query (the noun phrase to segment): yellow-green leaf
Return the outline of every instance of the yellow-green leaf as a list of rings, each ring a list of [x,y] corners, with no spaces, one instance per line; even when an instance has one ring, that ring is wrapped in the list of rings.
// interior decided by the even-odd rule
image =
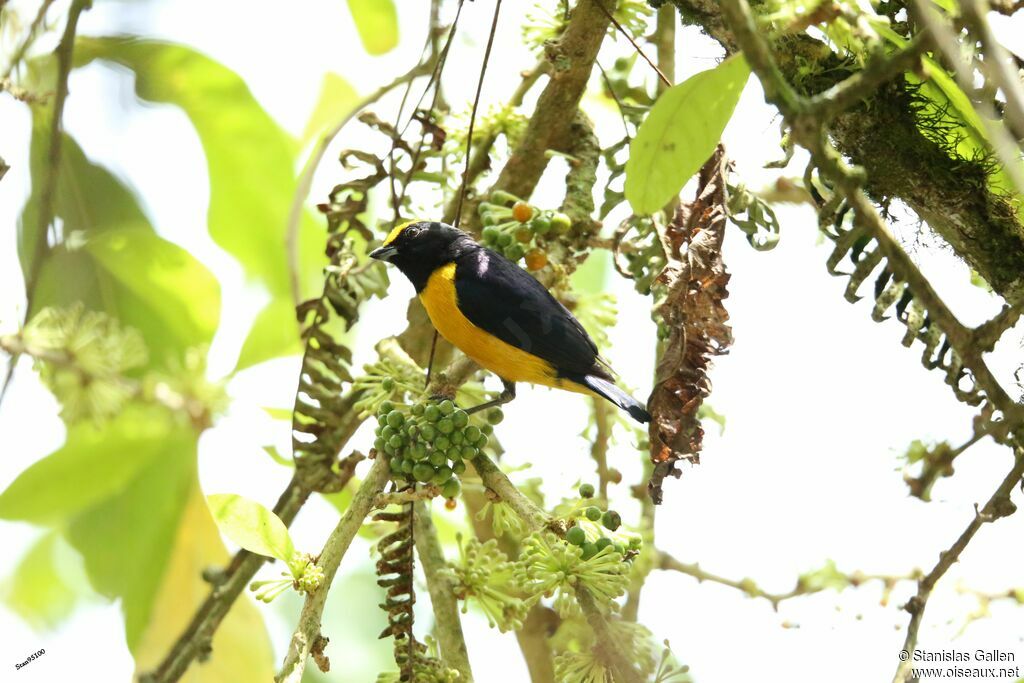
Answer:
[[[3,585],[3,602],[35,629],[53,629],[70,614],[84,593],[88,593],[88,587],[80,558],[61,538],[58,532],[52,531],[46,533],[37,541],[20,561],[12,576]]]
[[[301,139],[302,148],[317,138],[326,130],[337,123],[355,105],[358,95],[354,88],[341,76],[332,72],[328,72],[324,76],[318,100],[309,118]]]
[[[749,76],[749,68],[742,55],[735,55],[714,68],[697,74],[664,92],[651,109],[630,146],[630,154],[626,165],[625,196],[636,214],[650,214],[659,210],[678,194],[689,178],[694,175],[712,154],[733,112]]]
[[[136,664],[136,676],[154,669],[163,659],[209,592],[211,586],[201,578],[204,569],[227,565],[228,556],[203,498],[197,481],[193,480],[192,485],[163,578],[159,586],[149,622],[133,651]],[[270,642],[261,614],[245,594],[235,602],[213,637],[211,658],[204,662],[194,662],[180,680],[185,683],[235,683],[239,681],[272,681],[274,673]]]
[[[149,623],[156,593],[164,574],[188,495],[196,476],[196,435],[189,426],[167,421],[167,433],[156,456],[152,458],[127,487],[81,513],[67,527],[66,538],[82,555],[91,584],[100,593],[112,599],[120,599],[125,619],[125,634],[129,649],[135,649],[144,630]]]
[[[242,548],[261,555],[277,558],[287,563],[292,559],[295,551],[290,535],[286,526],[278,516],[260,504],[236,494],[215,494],[207,497],[209,508],[221,532]]]
[[[361,41],[366,51],[372,55],[380,55],[388,52],[397,46],[399,37],[397,11],[393,0],[347,0],[349,9],[354,21]]]
[[[176,456],[168,441],[169,430],[167,414],[162,409],[133,406],[102,426],[89,422],[77,423],[70,428],[65,444],[61,448],[32,465],[20,474],[0,496],[0,518],[42,524],[56,524],[67,520],[91,506],[116,495],[132,483],[143,469],[156,458]]]

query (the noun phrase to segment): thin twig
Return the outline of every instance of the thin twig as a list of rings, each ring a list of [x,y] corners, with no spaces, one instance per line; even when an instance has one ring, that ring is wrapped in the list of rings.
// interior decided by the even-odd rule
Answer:
[[[659,67],[644,51],[636,42],[626,29],[616,20],[611,12],[602,4],[602,0],[591,0],[597,5],[620,34],[624,36],[637,52],[655,72],[664,86],[671,87],[672,83],[670,79],[663,73]]]
[[[945,551],[940,553],[939,560],[930,572],[919,582],[917,593],[905,606],[911,617],[904,643],[903,650],[910,653],[915,649],[927,602],[935,585],[955,563],[978,531],[983,525],[1013,513],[1016,509],[1009,497],[1014,488],[1019,485],[1024,475],[1024,448],[1017,448],[1013,467],[982,509],[976,511],[971,521],[952,545]],[[894,683],[904,683],[909,680],[913,657],[899,663],[894,679]]]
[[[77,23],[82,12],[91,7],[91,0],[73,0],[68,12],[68,17],[62,37],[55,51],[57,62],[57,72],[56,91],[50,125],[46,172],[39,195],[38,218],[32,259],[28,264],[25,282],[26,301],[25,318],[32,314],[36,288],[48,247],[48,233],[56,212],[55,203],[62,153],[63,124],[62,117],[68,93],[68,81],[73,62],[73,56]],[[10,360],[3,383],[0,387],[0,405],[5,397],[17,364],[18,356],[14,355]]]
[[[44,0],[39,7],[35,16],[29,26],[25,39],[12,54],[2,77],[0,80],[6,80],[10,77],[14,70],[22,61],[34,42],[38,32],[44,21],[46,15],[55,0]]]
[[[324,574],[324,579],[315,592],[307,596],[282,667],[275,680],[279,683],[298,683],[302,680],[307,659],[320,639],[321,618],[330,588],[342,559],[372,506],[374,499],[387,482],[389,474],[387,457],[379,453],[372,468],[353,497],[346,511],[328,538],[316,562]]]
[[[491,26],[480,71],[476,90],[472,106],[467,134],[464,166],[453,223],[456,228],[460,225],[463,205],[468,186],[473,134],[481,92],[495,37],[502,0],[496,0]]]

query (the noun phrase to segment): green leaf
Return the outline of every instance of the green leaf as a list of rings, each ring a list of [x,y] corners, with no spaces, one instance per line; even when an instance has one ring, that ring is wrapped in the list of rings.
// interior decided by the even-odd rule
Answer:
[[[65,307],[80,301],[89,308],[110,313],[124,325],[139,330],[149,352],[151,366],[164,367],[170,359],[180,359],[185,349],[210,343],[218,324],[220,301],[219,284],[211,273],[182,248],[140,228],[104,231],[54,248],[41,269],[32,313],[45,306]]]
[[[166,569],[189,491],[196,477],[196,435],[190,428],[167,419],[163,422],[167,431],[147,465],[124,490],[94,505],[72,521],[67,530],[67,539],[82,555],[91,584],[100,593],[113,599],[120,599],[125,618],[125,630],[128,647],[134,651],[149,622],[157,592]]]
[[[247,364],[295,351],[300,329],[293,314],[286,320],[278,311],[292,299],[286,242],[286,231],[291,205],[297,190],[296,168],[299,144],[269,116],[252,94],[244,81],[227,67],[184,45],[125,37],[79,38],[74,55],[80,65],[95,60],[113,61],[134,71],[136,92],[144,101],[176,105],[186,113],[198,134],[206,156],[210,183],[209,232],[216,243],[237,258],[251,279],[263,285],[270,295],[273,311],[260,317],[246,344],[245,360]],[[319,294],[322,269],[327,262],[323,254],[324,232],[321,222],[308,211],[303,212],[299,225],[299,275],[300,297]],[[271,328],[270,322],[280,323],[280,327]]]
[[[302,353],[303,348],[296,330],[296,312],[289,298],[277,298],[269,303],[257,316],[243,344],[235,370],[241,370],[282,355],[297,355]]]
[[[194,477],[173,543],[173,550],[159,587],[149,623],[133,651],[136,668],[134,681],[143,673],[152,671],[161,663],[209,592],[209,585],[202,577],[203,571],[211,567],[226,567],[230,559],[204,500],[197,481]],[[270,681],[275,676],[272,649],[262,615],[247,595],[240,595],[212,637],[213,656],[206,661],[194,661],[179,681],[183,683],[224,683]]]
[[[388,52],[397,46],[399,40],[397,11],[393,0],[347,0],[348,6],[356,26],[361,41],[365,50],[372,55],[380,55]]]
[[[32,300],[30,316],[47,306],[67,307],[79,301],[92,310],[106,311],[142,334],[149,353],[151,367],[162,367],[169,358],[180,358],[185,348],[210,343],[218,324],[220,301],[219,285],[211,273],[183,249],[157,236],[139,206],[133,192],[104,168],[90,161],[73,138],[65,134],[62,140],[62,160],[55,205],[57,219],[62,221],[63,242],[50,249],[41,265]],[[49,134],[37,114],[34,122],[32,164],[33,194],[22,211],[19,244],[23,269],[27,276],[34,253],[34,230],[45,166],[36,158]]]
[[[214,519],[222,533],[244,549],[265,556],[277,558],[287,563],[293,558],[295,551],[288,529],[276,514],[256,502],[235,494],[214,494],[206,498]]]
[[[88,590],[80,558],[63,541],[57,532],[48,532],[37,541],[20,561],[12,576],[4,583],[3,602],[34,629],[53,629],[73,611],[83,592]]]
[[[24,470],[0,496],[0,518],[42,524],[56,524],[67,520],[87,508],[123,491],[154,458],[165,457],[171,452],[164,446],[168,436],[168,416],[161,408],[128,407],[122,414],[101,426],[91,422],[76,423],[69,430],[66,442],[61,448]]]
[[[201,140],[207,160],[210,182],[209,232],[215,241],[239,260],[250,276],[264,283],[272,294],[289,292],[289,279],[284,243],[287,218],[296,185],[294,171],[299,144],[261,107],[241,77],[223,65],[184,45],[125,37],[81,38],[76,43],[75,58],[81,65],[100,58],[118,63],[134,71],[136,92],[144,101],[177,105],[187,114]],[[304,242],[312,246],[304,264],[312,268],[305,271],[319,276],[323,239],[313,231]]]
[[[664,92],[651,109],[630,146],[630,155],[626,164],[625,195],[635,214],[651,214],[661,209],[678,194],[689,178],[694,175],[712,154],[733,112],[751,71],[741,55],[734,55],[713,69],[701,72]]]
[[[324,75],[319,97],[307,123],[301,139],[301,144],[303,148],[316,139],[325,131],[337,123],[343,115],[352,109],[357,100],[357,91],[343,78],[337,74],[330,72]]]
[[[282,456],[275,445],[267,445],[262,448],[272,460],[278,464],[290,468],[294,468],[294,462],[289,458]]]

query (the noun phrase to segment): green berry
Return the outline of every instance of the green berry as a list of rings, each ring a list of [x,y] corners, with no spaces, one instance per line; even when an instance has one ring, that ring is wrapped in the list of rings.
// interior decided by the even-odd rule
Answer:
[[[589,506],[585,511],[585,516],[590,520],[596,522],[602,518],[602,511],[598,507],[594,506]]]
[[[599,552],[604,548],[612,545],[612,539],[605,537],[601,537],[603,538],[598,539],[595,544]]]
[[[592,498],[595,494],[595,490],[594,486],[588,483],[584,483],[579,488],[579,495],[583,498]]]
[[[448,449],[451,445],[450,439],[442,434],[436,437],[433,444],[436,449],[444,451]]]
[[[462,458],[471,460],[477,456],[478,452],[477,448],[473,446],[469,445],[465,445],[461,447],[460,453]]]
[[[461,485],[457,478],[450,478],[442,487],[442,494],[444,497],[449,499],[457,497],[461,491]]]
[[[614,531],[620,527],[621,523],[621,518],[618,512],[609,510],[603,514],[602,521],[603,525],[609,530]]]
[[[481,450],[487,446],[489,439],[486,434],[482,434],[479,438],[475,443],[476,448]]]
[[[598,551],[596,544],[591,542],[587,542],[582,545],[582,559],[586,560],[590,559],[596,555]]]
[[[506,232],[501,232],[495,240],[496,245],[503,248],[508,246],[512,243],[513,239],[512,235]]]
[[[487,412],[487,421],[492,425],[498,425],[503,421],[504,417],[502,410],[498,408],[495,408]]]
[[[463,474],[466,470],[467,466],[465,462],[461,460],[453,461],[452,467],[453,473],[457,475]]]
[[[416,464],[412,471],[413,477],[418,481],[422,483],[428,482],[433,478],[435,471],[431,465],[422,462]]]
[[[507,204],[511,204],[519,200],[519,198],[509,192],[502,190],[494,190],[489,197],[490,201],[495,203],[504,205]]]
[[[445,399],[439,404],[439,408],[441,412],[444,416],[450,416],[456,411],[456,407],[453,401]]]
[[[454,425],[452,419],[445,417],[447,418],[443,418],[437,422],[437,429],[440,433],[448,435],[454,431]]]
[[[374,440],[374,448],[378,451],[383,451],[385,446],[386,442],[382,437],[379,437]]]
[[[464,410],[458,409],[451,416],[454,425],[456,429],[462,429],[467,426],[469,420],[469,416]]]
[[[448,448],[445,452],[447,459],[453,461],[461,460],[462,458],[461,446],[457,446],[453,445]]]
[[[385,377],[381,383],[381,387],[384,391],[389,392],[393,391],[395,384],[394,379],[390,377]]]
[[[480,428],[483,434],[489,435],[493,433],[493,425],[487,424],[483,424]]]
[[[419,437],[420,431],[420,426],[414,423],[407,423],[406,427],[405,432],[411,440],[415,440]]]
[[[499,233],[498,229],[492,225],[487,225],[482,232],[482,237],[485,242],[492,243],[495,241]]]
[[[539,235],[543,235],[549,232],[551,228],[551,222],[549,218],[543,214],[536,216],[531,223],[531,227],[535,234]]]
[[[387,424],[392,427],[397,429],[403,426],[405,422],[405,415],[401,412],[397,410],[393,410],[387,414]]]
[[[424,415],[428,421],[433,422],[437,422],[442,416],[441,411],[437,405],[431,404],[426,407],[425,410]]]
[[[586,535],[583,529],[577,526],[574,526],[567,531],[566,536],[566,541],[573,545],[582,546],[586,543]]]
[[[568,232],[572,225],[571,218],[564,213],[556,212],[551,219],[551,226],[557,234],[562,234]]]
[[[392,446],[390,442],[385,444],[384,451],[387,455],[393,456],[397,454],[398,450],[396,447]]]
[[[397,474],[402,472],[401,468],[404,461],[404,459],[400,458],[394,458],[389,462],[389,467],[392,473]]]
[[[469,425],[462,431],[466,443],[473,444],[480,438],[481,434],[480,428],[474,425]]]
[[[395,434],[389,438],[387,444],[396,450],[402,447],[404,443],[404,440],[401,435]]]
[[[525,255],[525,249],[519,244],[514,244],[507,247],[504,253],[507,258],[512,261],[517,261]]]
[[[412,415],[418,417],[423,415],[424,411],[424,405],[420,403],[412,405],[411,411]]]
[[[389,425],[387,425],[382,428],[381,435],[386,440],[397,434],[397,430]]]
[[[447,466],[441,466],[436,469],[432,481],[434,484],[443,485],[452,478],[453,470]]]
[[[448,458],[444,452],[435,450],[430,454],[428,458],[429,462],[432,466],[439,467],[446,464]]]
[[[378,415],[386,415],[393,411],[395,407],[394,403],[388,400],[385,400],[379,405],[378,410]]]
[[[465,439],[464,435],[462,431],[455,431],[448,437],[453,445],[462,445]]]
[[[434,426],[429,424],[422,427],[420,431],[420,436],[422,440],[429,442],[433,442],[437,435],[437,431]]]
[[[421,461],[427,457],[427,448],[423,443],[417,442],[408,448],[408,456],[417,461]]]
[[[619,554],[624,556],[626,554],[627,550],[626,546],[621,543],[615,543],[614,548],[615,552]]]
[[[403,473],[407,474],[411,474],[415,468],[416,464],[413,460],[407,458],[402,460],[402,469]]]

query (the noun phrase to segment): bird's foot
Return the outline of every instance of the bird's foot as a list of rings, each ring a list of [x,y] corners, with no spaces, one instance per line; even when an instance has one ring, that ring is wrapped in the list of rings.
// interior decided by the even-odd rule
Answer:
[[[470,408],[465,409],[466,414],[472,414],[484,410],[511,402],[516,396],[515,383],[502,380],[504,388],[497,398],[491,400]]]

